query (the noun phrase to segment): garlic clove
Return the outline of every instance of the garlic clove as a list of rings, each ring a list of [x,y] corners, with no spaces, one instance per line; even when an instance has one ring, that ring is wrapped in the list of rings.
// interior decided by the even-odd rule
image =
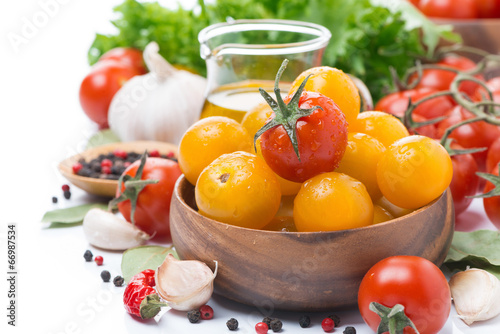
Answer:
[[[155,278],[157,291],[159,296],[168,303],[171,308],[182,311],[187,311],[196,309],[208,302],[213,292],[213,282],[217,273],[217,261],[215,261],[216,265],[214,273],[204,262],[193,260],[177,260],[172,254],[168,254],[163,263],[158,267]]]
[[[458,315],[467,325],[471,325],[473,322],[491,319],[500,314],[500,283],[499,279],[487,271],[480,269],[467,269],[452,276],[449,282],[451,293],[455,306]]]
[[[144,244],[144,242],[150,239],[149,235],[132,224],[110,212],[96,208],[92,208],[85,216],[83,222],[83,228],[85,236],[90,244],[97,247],[109,250],[124,250]]]

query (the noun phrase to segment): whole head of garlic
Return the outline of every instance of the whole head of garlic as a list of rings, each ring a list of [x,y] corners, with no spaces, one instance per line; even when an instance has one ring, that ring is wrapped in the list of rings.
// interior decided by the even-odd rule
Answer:
[[[108,113],[108,120],[111,130],[123,141],[146,140],[152,140],[168,142],[178,144],[183,134],[199,117],[204,102],[206,85],[206,79],[187,71],[177,69],[170,64],[158,53],[159,47],[157,43],[152,42],[144,49],[144,60],[150,72],[144,75],[134,77],[125,83],[113,98]]]
[[[93,208],[88,211],[83,220],[83,230],[87,240],[92,245],[103,249],[112,250],[124,250],[141,245],[146,241],[150,239],[149,235],[130,223],[110,212],[97,208]]]
[[[213,292],[213,282],[217,273],[217,262],[215,261],[216,265],[214,273],[204,262],[193,260],[177,260],[172,254],[168,254],[164,261],[157,269],[155,278],[157,294],[172,308],[177,310],[186,311],[197,309],[208,302]]]
[[[500,283],[499,279],[487,271],[480,269],[468,269],[454,274],[451,278],[449,282],[451,293],[457,314],[467,325],[471,325],[475,321],[487,320],[497,316],[500,312]]]

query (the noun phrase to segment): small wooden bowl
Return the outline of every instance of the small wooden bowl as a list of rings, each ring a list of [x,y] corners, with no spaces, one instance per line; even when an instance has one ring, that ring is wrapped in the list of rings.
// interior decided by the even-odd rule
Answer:
[[[226,224],[204,217],[197,212],[194,197],[194,188],[182,175],[177,182],[171,205],[170,219],[172,240],[180,259],[194,259],[202,261],[214,269],[214,260],[218,260],[218,272],[215,282],[215,293],[245,304],[274,309],[301,311],[329,310],[356,305],[359,285],[366,272],[378,261],[393,255],[415,255],[423,257],[438,265],[443,262],[451,243],[454,227],[454,214],[452,198],[449,190],[432,203],[403,217],[387,222],[362,228],[328,232],[278,232],[243,228]]]
[[[146,150],[150,151],[154,150],[158,150],[160,154],[166,154],[173,152],[176,157],[177,153],[177,146],[169,143],[153,141],[136,141],[132,142],[123,142],[108,144],[89,149],[66,159],[61,162],[58,167],[62,175],[75,186],[95,195],[110,197],[115,197],[118,181],[80,176],[73,173],[72,167],[79,159],[83,158],[87,161],[96,158],[101,154],[105,154],[110,153],[117,149],[123,150],[127,152],[133,152],[142,153]]]

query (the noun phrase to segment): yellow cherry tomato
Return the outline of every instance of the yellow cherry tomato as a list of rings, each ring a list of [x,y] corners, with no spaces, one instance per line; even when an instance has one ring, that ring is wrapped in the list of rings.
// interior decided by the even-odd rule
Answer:
[[[386,149],[384,145],[370,135],[362,133],[348,133],[348,142],[346,150],[338,168],[334,171],[347,174],[360,181],[364,184],[373,201],[377,200],[382,194],[378,186],[376,175],[376,170],[378,162],[383,153]]]
[[[388,200],[383,196],[377,200],[374,204],[381,207],[383,209],[390,213],[392,216],[396,218],[404,216],[414,211],[413,209],[406,209],[395,205]]]
[[[231,118],[220,116],[212,116],[200,120],[193,124],[185,133],[181,139],[178,152],[178,162],[181,170],[189,182],[194,185],[196,182],[201,171],[220,155],[237,151],[244,151],[251,152],[253,149],[253,143],[251,138],[244,127],[239,123]]]
[[[262,102],[252,109],[250,111],[246,112],[241,122],[242,125],[252,137],[253,140],[255,134],[266,122],[273,113],[272,109],[266,102]]]
[[[240,151],[222,155],[207,166],[200,175],[195,187],[195,199],[200,213],[205,216],[225,223],[248,228],[261,229],[271,221],[279,209],[281,197],[279,184],[274,173],[265,163],[262,159],[250,153]]]
[[[400,139],[387,148],[380,160],[377,167],[377,180],[383,195],[392,203],[402,208],[413,209],[422,207],[438,197],[444,192],[451,182],[453,171],[451,159],[445,149],[436,141],[424,136],[415,135]]]
[[[344,114],[349,125],[355,121],[360,109],[360,97],[358,89],[350,77],[341,70],[326,66],[309,68],[301,73],[293,82],[289,92],[290,94],[296,91],[307,76],[311,75],[306,84],[304,90],[320,93],[332,99]]]
[[[372,201],[364,185],[359,181],[345,174],[334,172],[331,172],[318,175],[304,182],[294,201],[294,210],[293,212],[295,224],[299,232],[320,231],[331,231],[355,228],[370,225],[373,220],[373,206]]]
[[[401,121],[392,115],[384,112],[376,111],[366,111],[359,114],[356,121],[349,127],[349,132],[359,132],[368,134],[380,141],[383,145],[387,147],[399,139],[409,136],[409,132]]]
[[[394,216],[388,211],[382,207],[378,205],[374,205],[374,212],[373,223],[371,224],[377,224],[388,221],[394,219]]]

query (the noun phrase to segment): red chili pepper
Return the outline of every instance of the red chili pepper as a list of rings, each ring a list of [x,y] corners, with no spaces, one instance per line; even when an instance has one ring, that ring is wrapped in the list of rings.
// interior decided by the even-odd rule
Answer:
[[[147,295],[156,294],[156,292],[154,288],[155,284],[155,271],[151,269],[147,269],[134,276],[128,284],[124,292],[123,300],[125,308],[128,313],[141,317],[140,312],[140,307],[141,303]]]

